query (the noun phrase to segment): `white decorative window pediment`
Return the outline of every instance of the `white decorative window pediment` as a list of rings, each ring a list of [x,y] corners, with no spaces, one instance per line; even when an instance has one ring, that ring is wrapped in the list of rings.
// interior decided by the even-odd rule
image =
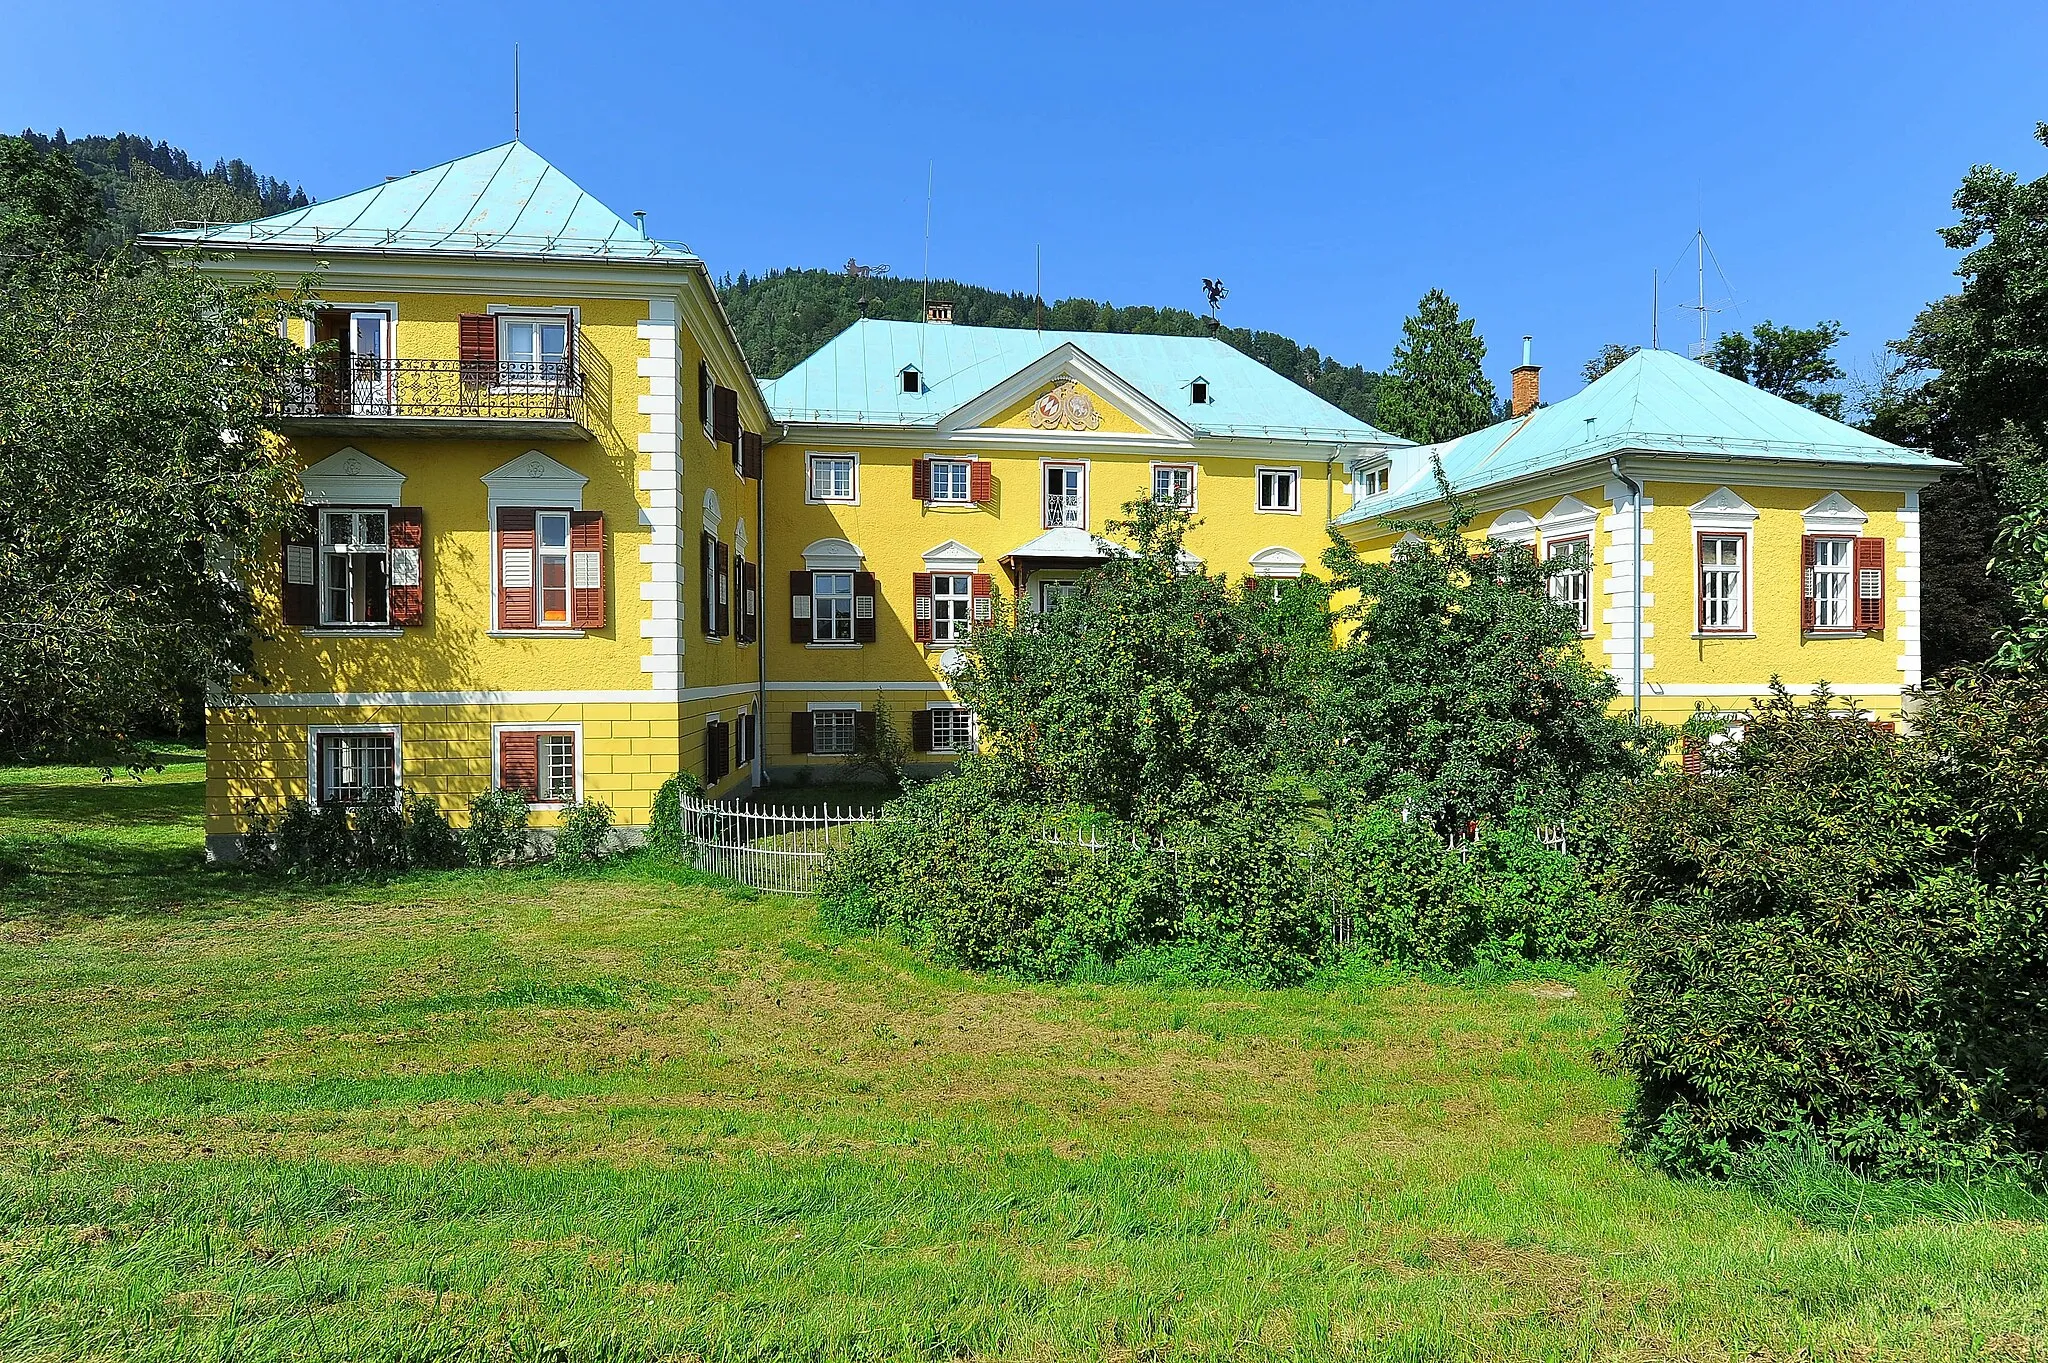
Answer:
[[[1757,509],[1725,486],[1714,490],[1688,509],[1694,530],[1717,530],[1746,531],[1751,529],[1759,513]]]
[[[304,469],[299,478],[308,503],[339,505],[397,505],[401,503],[405,475],[372,457],[351,447],[344,448]]]
[[[956,540],[949,540],[923,553],[922,560],[927,569],[933,571],[972,571],[978,568],[983,558],[981,554]]]
[[[1600,514],[1598,509],[1570,494],[1559,500],[1540,520],[1539,525],[1546,538],[1555,539],[1589,534],[1597,524]]]
[[[702,501],[702,524],[705,532],[717,536],[722,519],[722,506],[715,490],[707,488]]]
[[[807,569],[811,571],[855,571],[861,568],[864,556],[858,548],[846,540],[838,538],[825,538],[806,546],[802,553]]]
[[[1843,535],[1861,535],[1867,525],[1869,517],[1863,510],[1840,492],[1831,492],[1804,511],[1803,516],[1805,531],[1810,534]]]
[[[1535,518],[1526,510],[1515,509],[1502,512],[1494,520],[1486,532],[1489,538],[1522,545],[1532,545],[1536,542],[1538,528]]]
[[[494,524],[496,509],[501,506],[582,509],[582,494],[588,478],[537,449],[525,453],[483,475],[481,481],[486,485],[489,506]]]
[[[1249,560],[1254,576],[1262,578],[1296,578],[1302,575],[1307,565],[1305,558],[1297,552],[1283,546],[1272,546],[1254,553]]]

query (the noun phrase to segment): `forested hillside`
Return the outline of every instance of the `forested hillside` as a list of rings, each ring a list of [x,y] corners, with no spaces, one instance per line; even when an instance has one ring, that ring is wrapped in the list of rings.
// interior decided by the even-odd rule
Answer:
[[[240,159],[219,159],[208,169],[182,149],[130,133],[70,139],[61,128],[49,135],[26,129],[20,137],[41,152],[62,148],[101,196],[112,231],[123,240],[186,221],[237,222],[262,217],[313,202],[303,190],[283,180],[261,175]]]
[[[860,317],[913,321],[921,317],[925,286],[920,280],[854,275],[844,271],[793,268],[751,277],[744,272],[721,280],[720,293],[750,362],[762,379],[780,376]],[[1277,333],[1224,326],[1215,333],[1224,341],[1360,419],[1372,422],[1381,375],[1357,365],[1344,365]],[[1079,297],[1045,304],[1042,325],[1051,330],[1199,336],[1208,333],[1208,322],[1201,315],[1184,309],[1113,305]],[[952,301],[957,324],[1028,328],[1037,322],[1038,304],[1030,294],[1004,293],[952,280],[933,280],[929,296]]]

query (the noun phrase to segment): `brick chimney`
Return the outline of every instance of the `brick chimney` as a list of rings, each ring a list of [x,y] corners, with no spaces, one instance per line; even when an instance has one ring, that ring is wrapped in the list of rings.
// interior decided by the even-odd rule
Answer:
[[[953,320],[953,303],[949,301],[929,300],[925,306],[925,322],[932,324],[951,324]]]
[[[1535,410],[1539,404],[1539,381],[1540,367],[1531,362],[1532,337],[1524,335],[1522,363],[1513,369],[1510,402],[1510,418],[1520,418]]]

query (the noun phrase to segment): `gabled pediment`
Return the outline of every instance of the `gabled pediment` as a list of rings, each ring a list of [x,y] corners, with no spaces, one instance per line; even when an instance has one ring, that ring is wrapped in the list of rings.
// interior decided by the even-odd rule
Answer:
[[[402,500],[403,473],[352,447],[345,447],[302,470],[300,480],[306,500],[312,504],[343,505],[398,505]]]
[[[927,569],[936,570],[971,571],[981,563],[983,556],[978,552],[956,540],[949,540],[923,553],[922,560]]]
[[[1869,517],[1862,509],[1839,491],[1829,493],[1803,512],[1804,528],[1811,533],[1859,534],[1867,524]]]
[[[1741,529],[1753,524],[1759,513],[1756,508],[1726,486],[1717,488],[1687,509],[1695,527]]]
[[[541,451],[534,448],[481,476],[481,481],[487,486],[489,505],[557,507],[579,510],[587,477]]]
[[[1590,532],[1598,521],[1599,510],[1573,495],[1565,495],[1538,521],[1545,535],[1554,538]]]
[[[1073,342],[1065,342],[947,414],[937,424],[941,433],[991,432],[1032,441],[1150,439],[1190,443],[1196,432]]]

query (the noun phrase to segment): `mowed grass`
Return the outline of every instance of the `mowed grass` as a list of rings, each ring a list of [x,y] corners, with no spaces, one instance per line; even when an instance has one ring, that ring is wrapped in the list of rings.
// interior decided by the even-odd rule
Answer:
[[[287,889],[200,867],[196,763],[133,784],[50,770],[0,776],[0,1349],[6,1358],[393,1359],[1565,1359],[2048,1358],[2048,1228],[1979,1215],[1801,1218],[1742,1189],[1673,1182],[1615,1152],[1624,1087],[1593,1059],[1615,1025],[1618,980],[1601,972],[1556,984],[1368,979],[1288,992],[1020,985],[946,970],[886,942],[823,932],[813,908],[629,868],[583,880],[535,873],[428,876],[368,889]]]

